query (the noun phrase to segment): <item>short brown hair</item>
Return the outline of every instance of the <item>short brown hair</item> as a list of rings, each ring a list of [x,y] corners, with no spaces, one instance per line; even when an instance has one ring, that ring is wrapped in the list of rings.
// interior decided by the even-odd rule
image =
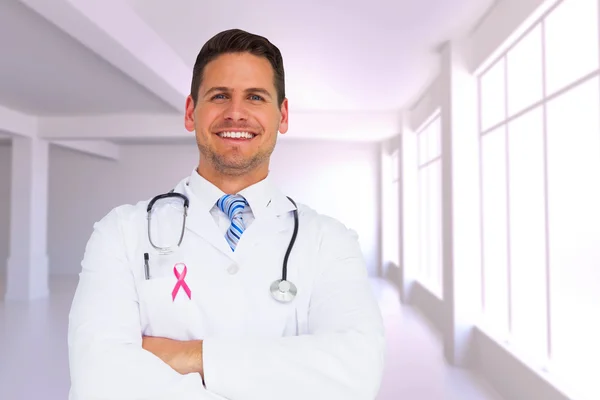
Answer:
[[[274,72],[274,83],[277,93],[278,104],[281,105],[285,97],[285,76],[282,56],[280,50],[265,37],[254,34],[238,29],[232,29],[218,33],[206,42],[199,52],[194,66],[191,87],[191,96],[194,101],[194,105],[197,104],[199,88],[202,82],[204,69],[207,64],[222,54],[233,53],[242,53],[247,52],[253,55],[266,58],[270,63]]]

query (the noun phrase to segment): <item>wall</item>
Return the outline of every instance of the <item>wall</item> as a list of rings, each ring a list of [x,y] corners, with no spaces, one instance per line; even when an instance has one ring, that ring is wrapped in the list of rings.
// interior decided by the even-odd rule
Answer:
[[[92,231],[93,224],[117,205],[136,202],[169,190],[181,179],[190,174],[198,163],[197,148],[193,145],[121,145],[121,160],[117,162],[90,156],[55,146],[51,147],[50,164],[48,244],[51,274],[77,274],[80,269],[80,263],[86,243]],[[379,225],[378,220],[379,188],[378,177],[379,145],[359,143],[280,141],[272,157],[271,175],[286,194],[320,212],[337,218],[358,232],[370,272],[375,275],[379,264]]]
[[[9,234],[10,228],[9,224],[10,202],[11,168],[11,147],[10,142],[2,142],[0,145],[0,277],[5,276],[9,247]],[[0,292],[3,290],[0,287]]]
[[[507,399],[516,399],[573,400],[557,381],[552,381],[550,377],[545,377],[542,373],[515,356],[505,344],[482,331],[477,329],[474,336],[474,341],[476,348],[476,363],[478,371],[490,384],[494,388]],[[578,400],[586,399],[586,397],[578,397]]]
[[[338,219],[357,232],[371,275],[377,275],[381,263],[380,248],[380,220],[379,215],[380,193],[379,170],[380,148],[379,143],[349,143],[335,142],[296,141],[280,143],[272,159],[272,176],[280,185],[285,193],[291,197],[310,206],[320,212]]]
[[[402,258],[402,246],[400,232],[402,224],[402,197],[400,181],[401,171],[401,157],[400,150],[401,136],[397,135],[381,143],[381,158],[380,162],[381,170],[380,174],[381,194],[381,215],[379,219],[381,222],[381,254],[382,258],[380,275],[395,285],[400,289],[401,283],[402,269],[403,265],[400,261]]]
[[[407,115],[408,117],[407,127],[413,131],[417,131],[422,126],[426,123],[439,108],[442,100],[442,77],[438,76],[427,88],[419,99],[411,108]]]
[[[469,193],[474,193],[476,188],[474,170],[477,140],[473,126],[478,119],[474,100],[476,79],[469,73],[482,70],[501,52],[506,49],[512,38],[525,31],[530,22],[554,4],[556,0],[501,0],[495,6],[467,38],[453,41],[443,49],[461,49],[456,52],[442,52],[441,74],[408,111],[409,127],[415,130],[436,107],[441,107],[446,142],[445,148],[450,151],[453,158],[447,161],[446,176],[447,188],[463,197],[446,197],[445,206],[451,217],[446,224],[445,241],[449,247],[448,257],[451,262],[444,262],[445,287],[443,300],[439,301],[417,282],[411,285],[404,300],[414,305],[438,328],[444,339],[444,351],[447,360],[473,368],[490,382],[496,391],[509,400],[531,399],[564,400],[568,398],[579,398],[566,395],[567,390],[551,377],[542,373],[537,366],[530,365],[518,358],[515,352],[474,324],[478,322],[477,313],[474,306],[478,301],[471,301],[477,286],[470,284],[481,279],[474,271],[478,264],[476,252],[469,251],[469,243],[479,248],[474,233],[477,229],[473,224],[475,220],[463,218],[475,204],[476,193],[468,202]],[[403,196],[410,199],[415,190],[403,190]],[[406,250],[407,232],[406,223],[403,231]],[[414,136],[403,140],[409,139],[414,149]],[[408,250],[404,256],[404,262],[408,261]],[[404,270],[404,279],[410,278]],[[408,216],[406,205],[403,213]]]

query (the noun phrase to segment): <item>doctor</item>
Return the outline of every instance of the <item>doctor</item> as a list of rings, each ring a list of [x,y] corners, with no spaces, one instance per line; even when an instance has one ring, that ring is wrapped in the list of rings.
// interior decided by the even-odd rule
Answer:
[[[68,338],[71,379],[70,400],[104,399],[109,400],[159,399],[180,400],[226,399],[235,400],[306,400],[310,399],[375,400],[382,376],[384,335],[381,316],[368,280],[365,263],[355,234],[340,223],[286,197],[269,178],[269,161],[279,134],[288,130],[288,101],[285,96],[283,62],[279,50],[265,38],[239,30],[229,30],[215,35],[201,48],[193,72],[191,93],[186,102],[185,127],[195,134],[200,155],[197,168],[174,186],[174,193],[184,195],[189,202],[181,244],[177,247],[184,222],[181,198],[162,199],[153,204],[150,222],[147,217],[148,200],[117,207],[96,224],[85,250],[80,278],[70,313]],[[273,288],[272,283],[282,279],[282,264],[286,263],[285,288]],[[172,253],[157,249],[166,244],[174,245]],[[291,240],[294,247],[286,254]]]

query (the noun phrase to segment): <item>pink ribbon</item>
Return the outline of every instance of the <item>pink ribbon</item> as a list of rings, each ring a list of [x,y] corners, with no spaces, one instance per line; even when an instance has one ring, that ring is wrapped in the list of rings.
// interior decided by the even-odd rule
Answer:
[[[191,291],[189,287],[185,281],[185,279],[187,272],[187,266],[182,263],[177,263],[174,267],[174,273],[177,279],[177,282],[173,290],[172,294],[173,302],[180,288],[184,288],[183,289],[191,301]],[[184,268],[182,273],[180,274],[176,267],[179,265],[183,265]]]

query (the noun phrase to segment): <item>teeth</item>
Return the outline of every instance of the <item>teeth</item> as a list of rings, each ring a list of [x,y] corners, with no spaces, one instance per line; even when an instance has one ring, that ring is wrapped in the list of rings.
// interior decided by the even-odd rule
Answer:
[[[219,132],[219,136],[223,138],[241,138],[250,139],[254,137],[254,134],[246,132],[221,132],[220,134]]]

